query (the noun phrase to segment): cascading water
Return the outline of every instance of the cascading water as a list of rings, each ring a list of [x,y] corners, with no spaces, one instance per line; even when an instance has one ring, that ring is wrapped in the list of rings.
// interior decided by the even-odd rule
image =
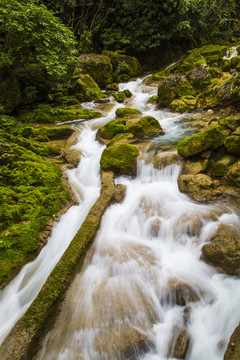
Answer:
[[[126,196],[122,204],[112,205],[106,212],[94,244],[88,255],[83,269],[76,277],[66,297],[62,310],[53,330],[48,334],[37,357],[38,360],[107,360],[123,359],[162,360],[179,358],[174,345],[179,335],[184,334],[190,340],[185,360],[222,360],[229,337],[240,319],[240,279],[221,274],[200,260],[202,246],[216,230],[220,224],[230,224],[239,227],[239,217],[226,206],[217,204],[206,205],[193,202],[178,190],[177,180],[180,168],[176,163],[159,170],[154,168],[152,162],[153,152],[146,152],[138,163],[138,174],[135,180],[124,177],[119,178],[115,181],[127,186]],[[184,131],[180,124],[182,117],[166,112],[155,110],[154,106],[146,104],[150,94],[145,92],[140,80],[121,85],[120,90],[127,88],[135,95],[130,105],[141,110],[144,115],[151,115],[159,119],[165,131],[163,143],[175,142],[178,136],[182,137]],[[169,156],[169,152],[164,152],[163,156]]]
[[[187,333],[190,340],[185,360],[219,360],[223,358],[223,354],[231,333],[240,320],[240,280],[218,273],[211,267],[200,260],[202,246],[222,223],[239,226],[239,217],[226,206],[217,204],[205,205],[194,202],[178,191],[177,180],[180,168],[178,164],[169,165],[159,170],[154,168],[152,162],[154,151],[147,151],[138,162],[138,173],[134,181],[124,176],[115,181],[127,186],[126,196],[122,204],[113,205],[106,211],[99,231],[82,270],[76,277],[68,292],[60,314],[53,330],[49,332],[37,357],[38,360],[103,360],[128,359],[157,360],[174,359],[175,354],[174,345],[179,334]],[[100,180],[95,171],[103,148],[94,141],[97,128],[114,117],[114,108],[107,118],[99,119],[88,122],[89,126],[84,126],[80,141],[76,146],[83,151],[83,156],[90,159],[85,169],[82,159],[78,168],[70,172],[69,177],[82,202],[88,201],[95,187],[98,196]],[[166,134],[154,140],[155,144],[173,144],[184,136],[183,116],[156,110],[154,105],[147,104],[148,97],[156,93],[156,88],[144,86],[141,79],[120,86],[120,90],[128,89],[134,94],[127,105],[142,110],[144,116],[151,115],[158,119]],[[91,184],[88,193],[85,187],[89,185],[89,179],[96,179],[97,185]],[[64,237],[70,230],[70,224],[61,229]],[[89,153],[92,147],[97,158],[95,163]],[[12,298],[21,293],[19,284]],[[5,291],[14,289],[14,281]],[[168,157],[169,153],[165,151],[162,155]],[[1,298],[2,303],[8,294]],[[80,184],[78,180],[78,175],[82,179]],[[21,300],[27,307],[27,301]],[[32,277],[37,278],[35,272]],[[74,211],[75,207],[68,212]]]
[[[35,261],[26,265],[20,272],[18,276],[5,288],[0,293],[0,345],[11,329],[28,308],[37,295],[51,272],[61,257],[86,217],[90,209],[97,199],[99,195],[101,186],[100,169],[99,161],[104,147],[95,141],[96,133],[96,129],[84,123],[79,125],[82,130],[75,148],[82,150],[82,156],[81,161],[76,169],[68,170],[68,176],[70,181],[79,201],[79,205],[71,207],[61,218],[59,222],[54,227],[52,234],[47,243]],[[117,105],[109,112],[108,116],[97,120],[100,125],[114,118]]]

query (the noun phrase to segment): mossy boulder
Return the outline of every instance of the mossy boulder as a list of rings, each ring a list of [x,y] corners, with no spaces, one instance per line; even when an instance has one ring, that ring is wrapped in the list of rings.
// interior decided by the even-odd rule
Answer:
[[[200,92],[201,90],[210,84],[211,76],[206,65],[206,64],[197,63],[189,73],[188,72],[187,78],[192,86],[194,87],[194,89]]]
[[[234,185],[240,187],[240,160],[238,160],[232,165],[230,167],[225,176],[225,178],[229,183]]]
[[[113,91],[117,92],[119,89],[119,87],[117,83],[112,83],[110,84],[109,84],[106,86],[106,90],[109,91]]]
[[[41,104],[36,107],[33,111],[24,111],[20,113],[19,118],[23,123],[37,123],[44,124],[60,122],[68,121],[78,119],[90,119],[101,116],[101,113],[87,109],[80,109],[79,106],[68,106],[64,107],[60,106],[52,106],[48,104]]]
[[[224,139],[224,145],[228,153],[233,154],[239,155],[240,157],[240,136],[231,136]]]
[[[229,169],[229,168],[237,159],[235,156],[227,154],[224,155],[218,159],[212,159],[209,161],[208,168],[208,174],[211,176],[216,177],[220,177],[224,176]]]
[[[156,95],[154,95],[150,97],[147,102],[149,104],[157,104],[158,102],[158,96]]]
[[[147,116],[142,118],[138,121],[132,124],[127,126],[126,131],[127,132],[132,133],[135,137],[140,138],[155,136],[160,134],[163,133],[162,127],[159,123],[154,117],[150,116]]]
[[[210,128],[184,139],[179,142],[177,148],[178,154],[184,157],[190,157],[194,155],[198,154],[205,150],[209,149],[213,149],[214,150],[221,146],[223,143],[223,134],[222,129],[218,126]]]
[[[121,103],[125,100],[126,96],[124,92],[122,91],[118,91],[120,92],[114,93],[112,95],[117,102]]]
[[[210,239],[210,243],[203,246],[202,251],[205,260],[209,263],[218,268],[231,275],[240,275],[240,234],[238,229],[234,227],[226,225],[220,225],[217,231]]]
[[[137,158],[138,152],[137,148],[135,146],[128,144],[119,144],[121,145],[111,146],[104,150],[101,157],[100,163],[102,170],[107,171],[113,171],[117,175],[136,175]]]
[[[125,132],[126,120],[124,119],[116,119],[118,120],[113,120],[109,122],[102,127],[98,130],[98,136],[102,137],[109,140],[113,138],[116,134],[123,133]]]
[[[176,99],[178,99],[184,96],[190,95],[194,96],[195,95],[195,91],[192,86],[187,79],[178,75],[173,74],[166,77],[160,80],[158,88],[158,102],[161,107],[168,107],[171,102]]]
[[[97,54],[82,54],[79,58],[78,64],[78,68],[75,70],[79,70],[83,69],[86,70],[100,87],[102,88],[111,83],[113,83],[113,69],[110,58],[108,56]]]
[[[197,98],[193,96],[189,95],[185,96],[184,96],[179,99],[176,99],[171,102],[169,106],[170,109],[181,113],[188,111],[192,111],[196,108],[197,104]]]
[[[135,109],[126,107],[124,108],[118,108],[116,111],[116,116],[121,118],[126,117],[128,117],[136,115],[140,115],[142,113],[137,109]]]
[[[69,88],[69,93],[70,95],[74,95],[79,101],[87,101],[100,98],[103,97],[103,93],[102,93],[100,88],[98,85],[89,74],[78,72],[80,73],[75,73],[71,84]]]
[[[239,126],[240,128],[240,120],[239,116],[237,116],[231,115],[231,116],[220,119],[219,123],[222,128],[225,129],[230,129],[231,131],[235,131]]]
[[[111,62],[113,66],[114,72],[118,75],[122,75],[126,74],[130,77],[135,77],[140,75],[142,70],[139,62],[137,58],[131,56],[120,54],[117,53],[117,52],[107,51],[105,53],[111,60]],[[122,80],[124,80],[123,77]]]

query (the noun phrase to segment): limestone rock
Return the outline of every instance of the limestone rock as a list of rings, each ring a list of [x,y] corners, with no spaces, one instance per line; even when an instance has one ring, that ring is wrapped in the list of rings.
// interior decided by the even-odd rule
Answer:
[[[184,157],[190,157],[194,155],[198,154],[208,149],[216,149],[222,145],[223,143],[223,136],[222,129],[218,126],[210,128],[209,128],[198,133],[192,136],[188,137],[184,139],[179,142],[177,148],[178,154]]]
[[[239,187],[240,185],[240,160],[238,160],[231,166],[230,167],[225,176],[225,179],[230,183]]]
[[[100,87],[104,87],[109,84],[113,82],[113,68],[109,57],[104,55],[96,54],[82,54],[79,58],[79,69],[83,69],[87,71],[92,77]]]
[[[224,355],[224,360],[236,360],[240,359],[240,325],[238,326],[237,326],[232,335],[228,344],[227,349]]]
[[[209,201],[218,196],[222,194],[222,190],[218,189],[215,189],[215,185],[214,183],[209,176],[200,173],[196,175],[181,175],[178,180],[179,189],[180,191],[185,193],[193,199],[199,201]]]
[[[187,352],[190,340],[190,336],[186,329],[182,329],[178,327],[175,327],[173,336],[169,349],[169,353],[171,357],[179,359],[185,359]]]
[[[211,176],[217,177],[221,177],[224,176],[229,169],[229,168],[237,159],[235,156],[227,154],[225,154],[221,156],[220,159],[214,159],[214,158],[209,161],[208,168],[208,174]]]
[[[217,231],[210,239],[211,242],[203,246],[202,251],[204,258],[209,263],[221,269],[225,272],[231,275],[240,275],[240,233],[238,229],[234,227],[226,225],[220,225]]]
[[[153,162],[154,168],[158,169],[162,169],[172,164],[180,161],[180,158],[176,151],[173,151],[169,152],[161,152],[155,155],[154,158]]]
[[[119,145],[111,146],[105,149],[102,154],[100,162],[101,168],[105,171],[113,171],[117,175],[136,175],[137,158],[138,152],[137,148],[135,146],[127,144],[121,144]]]
[[[98,85],[89,74],[81,73],[79,73],[75,75],[69,88],[69,92],[70,94],[75,96],[79,101],[87,101],[100,98],[103,97],[103,93],[102,93],[100,88]]]
[[[198,160],[188,160],[184,161],[182,168],[182,175],[190,175],[188,174],[195,175],[203,172],[206,170],[208,161],[207,159],[202,159]]]
[[[193,87],[198,91],[200,91],[205,87],[210,84],[211,77],[207,68],[206,64],[204,64],[196,63],[196,64],[190,72],[188,73],[187,78]]]
[[[226,148],[228,153],[233,154],[240,155],[240,136],[231,136],[226,138],[225,137],[224,144],[225,148]]]

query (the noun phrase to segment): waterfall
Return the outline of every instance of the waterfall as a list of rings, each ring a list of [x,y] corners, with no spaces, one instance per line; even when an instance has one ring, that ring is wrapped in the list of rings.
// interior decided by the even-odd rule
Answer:
[[[188,334],[188,348],[185,355],[185,360],[221,360],[232,332],[240,320],[240,280],[236,277],[231,277],[221,274],[201,260],[201,248],[216,231],[220,224],[239,225],[239,218],[236,213],[224,204],[200,204],[189,199],[186,195],[179,192],[177,182],[181,165],[175,162],[156,170],[153,165],[154,147],[171,144],[171,149],[187,132],[183,122],[186,116],[158,110],[146,101],[158,90],[153,86],[145,86],[141,79],[120,85],[120,90],[129,89],[133,95],[127,105],[139,109],[145,115],[154,116],[163,127],[165,134],[152,140],[138,161],[137,175],[135,179],[124,177],[115,178],[115,182],[126,186],[126,195],[123,203],[110,206],[103,216],[101,226],[80,273],[76,276],[67,294],[54,328],[48,333],[36,358],[38,360],[123,360],[127,359],[156,360],[175,359],[174,345],[180,333]],[[98,196],[100,188],[99,161],[103,147],[95,141],[97,128],[114,118],[115,108],[123,105],[116,104],[107,116],[79,125],[82,129],[76,148],[81,150],[83,155],[78,167],[67,173],[79,200],[79,206],[72,207],[61,219],[54,229],[53,234],[37,259],[22,270],[19,275],[0,295],[1,323],[5,329],[3,337],[9,332],[15,321],[24,313],[36,294],[29,299],[37,283],[39,291],[47,276],[46,269],[50,272],[55,265],[49,265],[50,259],[60,257],[83,221],[90,208]],[[52,247],[58,249],[61,242],[65,243],[60,252],[50,252]],[[47,264],[39,265],[40,259],[48,256]],[[169,156],[169,151],[165,149],[162,156]],[[9,320],[11,312],[15,313],[14,320]],[[42,267],[46,273],[39,279]],[[11,310],[5,314],[12,302]],[[98,106],[92,103],[94,109]]]

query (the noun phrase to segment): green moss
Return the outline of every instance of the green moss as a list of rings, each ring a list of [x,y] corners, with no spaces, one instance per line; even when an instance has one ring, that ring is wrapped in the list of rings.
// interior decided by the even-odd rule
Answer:
[[[108,146],[114,145],[115,143],[120,142],[120,141],[128,138],[129,136],[130,135],[132,134],[128,133],[121,133],[116,135],[115,135],[109,143]]]
[[[99,132],[98,132],[100,136],[106,139],[112,139],[116,134],[123,133],[125,130],[126,120],[122,119],[118,119],[120,120],[113,120],[109,122],[99,129]]]
[[[152,98],[151,96],[147,102],[148,103],[153,104],[157,104],[158,100],[158,96],[157,95],[153,95]]]
[[[74,74],[72,82],[70,88],[69,86],[69,91],[70,95],[74,95],[74,97],[78,99],[77,100],[82,102],[100,98],[103,97],[103,93],[98,85],[89,74],[81,73],[83,72],[79,72]]]
[[[150,116],[147,116],[142,118],[138,121],[126,127],[126,132],[131,133],[136,137],[140,138],[153,136],[156,135],[161,134],[159,133],[163,132],[161,127],[159,123],[154,117]]]
[[[121,103],[125,100],[126,96],[124,92],[122,91],[118,91],[120,92],[114,93],[112,95],[117,102]]]
[[[184,139],[179,142],[177,148],[178,154],[185,157],[189,157],[197,154],[205,150],[210,149],[216,149],[222,145],[223,143],[223,134],[222,130],[219,126],[215,126],[217,127],[210,128],[194,135]]]
[[[237,56],[232,58],[231,61],[232,68],[237,69],[235,70],[240,71],[240,57],[239,55]]]
[[[43,144],[22,135],[34,134],[35,129],[19,123],[13,118],[2,116],[0,120],[0,140],[1,144],[0,151],[0,216],[1,220],[0,229],[0,287],[5,283],[22,264],[31,259],[36,255],[39,248],[39,233],[44,227],[48,219],[60,209],[70,198],[69,191],[65,191],[61,179],[62,174],[59,168],[55,165],[45,160],[41,155],[47,156],[52,155],[59,155],[59,149],[51,146],[47,144]]]
[[[107,148],[103,151],[102,156],[100,162],[101,168],[105,171],[113,171],[117,175],[132,175],[136,173],[136,162],[138,151],[136,147],[132,145],[126,144],[119,144],[121,145],[111,146]]]
[[[90,109],[80,109],[75,106],[63,107],[51,106],[48,104],[40,104],[35,110],[28,112],[24,112],[20,114],[19,119],[24,123],[30,123],[28,122],[37,123],[42,123],[40,124],[49,123],[53,123],[73,120],[78,119],[90,119],[101,116],[99,112],[88,110]]]
[[[125,74],[129,76],[130,77],[135,77],[140,75],[141,73],[141,66],[138,60],[134,57],[121,54],[119,54],[116,52],[109,51],[105,51],[104,54],[106,54],[111,60],[112,65],[114,70],[116,74]]]
[[[130,108],[124,107],[126,108],[118,108],[116,111],[116,116],[119,117],[124,118],[122,117],[127,117],[135,115],[140,115],[141,113],[140,111],[136,109]]]
[[[91,76],[94,80],[101,88],[113,82],[113,70],[111,62],[109,57],[104,55],[94,54],[84,54],[79,57],[79,68],[82,69],[86,70]]]
[[[193,96],[195,95],[195,91],[194,89],[187,79],[182,77],[178,75],[170,75],[165,78],[161,80],[160,80],[158,88],[158,101],[160,106],[167,107],[174,100],[180,98],[184,96],[189,96],[189,95]]]
[[[183,112],[190,111],[194,110],[196,107],[197,98],[193,96],[184,96],[179,99],[177,99],[171,102],[169,106],[172,110],[183,113]]]
[[[224,144],[225,148],[226,148],[228,153],[233,154],[240,155],[240,136],[231,136],[226,138],[225,137]]]

